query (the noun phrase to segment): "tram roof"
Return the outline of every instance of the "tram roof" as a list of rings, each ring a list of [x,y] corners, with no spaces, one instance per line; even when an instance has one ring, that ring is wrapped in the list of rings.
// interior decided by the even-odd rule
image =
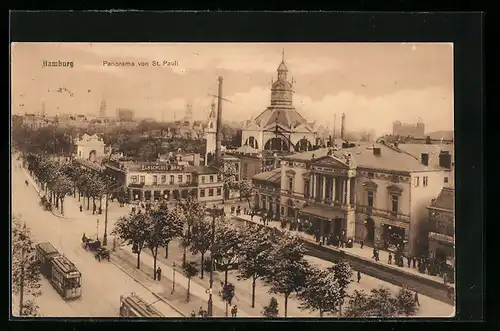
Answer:
[[[73,273],[75,272],[79,274],[80,274],[79,270],[76,267],[67,257],[60,255],[62,256],[55,257],[53,260],[53,264],[57,267],[65,274]]]
[[[38,247],[47,255],[56,254],[54,253],[59,254],[59,253],[55,247],[49,242],[44,242],[46,243],[40,243],[36,246]]]
[[[142,317],[163,317],[163,314],[162,314],[155,308],[150,305],[147,304],[143,299],[136,295],[136,294],[133,293],[128,296],[122,298],[122,301],[130,307],[140,313]]]

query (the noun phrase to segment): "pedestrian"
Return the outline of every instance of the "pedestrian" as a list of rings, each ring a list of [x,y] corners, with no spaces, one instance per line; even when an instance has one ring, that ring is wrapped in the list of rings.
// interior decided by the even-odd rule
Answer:
[[[373,248],[373,254],[372,258],[375,259],[376,253],[376,248]]]
[[[102,214],[102,208],[100,205],[98,209],[98,214]]]
[[[231,310],[231,313],[232,317],[236,317],[237,315],[237,305],[234,305]]]
[[[362,238],[360,241],[360,247],[362,250],[364,245],[364,241]]]
[[[202,307],[200,306],[198,313],[199,316],[202,317],[203,317],[204,311]]]
[[[413,268],[416,268],[416,261],[417,261],[416,257],[413,257]]]
[[[194,310],[191,312],[191,317],[194,318],[196,317],[196,314]]]
[[[82,212],[83,208],[81,204],[79,207],[80,212]]]
[[[360,271],[357,271],[357,280],[358,284],[361,278],[361,274]]]
[[[322,242],[324,246],[326,241],[326,236],[323,235],[322,238]]]
[[[93,206],[93,216],[96,212],[96,208],[97,210],[95,203]]]
[[[419,306],[420,306],[418,295],[417,291],[416,293],[415,291],[414,299],[415,303]]]
[[[379,252],[377,248],[376,253],[375,259],[377,263],[379,260]]]
[[[162,271],[160,267],[158,267],[157,270],[157,277],[158,281],[161,281],[161,273]]]
[[[392,264],[392,255],[393,254],[389,253],[388,260],[388,264]]]

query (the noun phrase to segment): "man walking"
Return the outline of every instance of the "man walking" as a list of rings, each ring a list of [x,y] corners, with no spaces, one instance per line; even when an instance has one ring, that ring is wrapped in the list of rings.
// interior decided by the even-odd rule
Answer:
[[[393,254],[389,253],[388,260],[388,264],[392,264],[392,255]]]
[[[357,280],[358,284],[361,278],[361,274],[360,271],[357,271]]]
[[[157,270],[157,277],[158,281],[161,281],[161,273],[162,271],[160,267],[158,267]]]
[[[419,306],[420,306],[418,295],[417,291],[416,293],[415,291],[414,299],[415,303]]]
[[[232,317],[236,317],[237,315],[237,305],[234,305],[231,310],[231,315]]]
[[[362,250],[364,245],[364,241],[362,238],[360,241],[360,247]]]

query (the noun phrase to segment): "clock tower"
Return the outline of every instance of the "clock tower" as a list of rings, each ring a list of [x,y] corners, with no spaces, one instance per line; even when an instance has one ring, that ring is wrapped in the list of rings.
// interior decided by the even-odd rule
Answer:
[[[293,90],[292,92],[293,83],[293,79],[292,82],[287,81],[287,76],[288,70],[284,60],[284,50],[282,53],[282,61],[279,66],[277,70],[278,76],[277,80],[272,83],[271,94],[271,106],[276,106],[280,105],[287,106],[292,106],[292,98]]]

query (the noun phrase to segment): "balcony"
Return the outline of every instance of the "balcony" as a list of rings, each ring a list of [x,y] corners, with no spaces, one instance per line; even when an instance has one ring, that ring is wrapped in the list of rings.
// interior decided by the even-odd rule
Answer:
[[[145,183],[132,183],[128,185],[130,188],[143,188],[145,185]]]
[[[370,216],[376,216],[380,217],[397,221],[408,222],[410,221],[410,217],[409,215],[398,212],[390,211],[388,210],[378,209],[371,206],[363,206],[358,205],[356,208],[356,212],[366,214]]]

